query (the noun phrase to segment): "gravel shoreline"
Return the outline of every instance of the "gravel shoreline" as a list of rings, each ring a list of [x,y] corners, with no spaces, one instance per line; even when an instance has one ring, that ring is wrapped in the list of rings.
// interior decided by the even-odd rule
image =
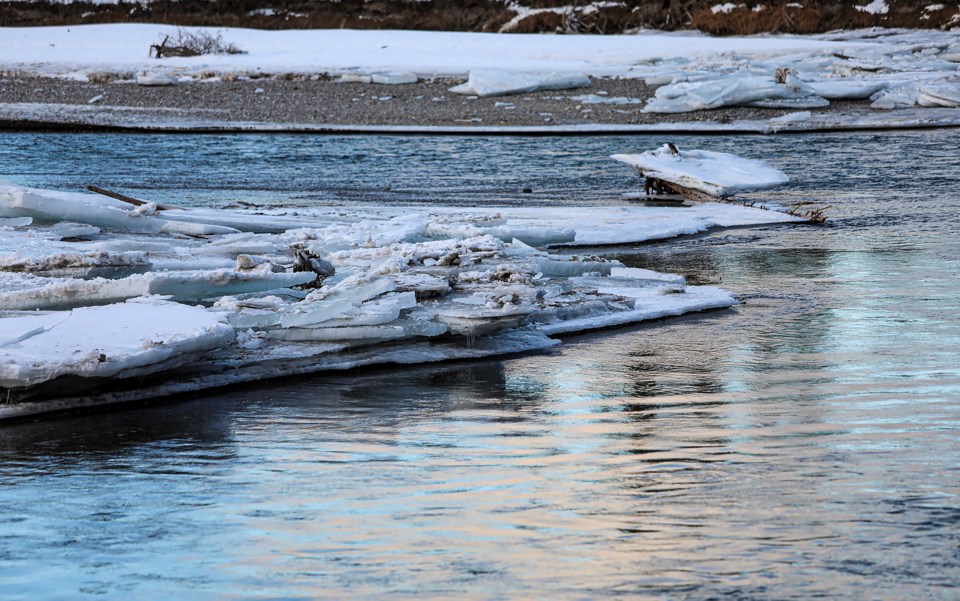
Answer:
[[[451,93],[447,89],[463,81],[458,79],[428,79],[414,84],[390,85],[341,82],[318,76],[223,81],[219,79],[188,81],[173,86],[149,87],[125,81],[98,83],[12,74],[0,80],[0,103],[16,107],[23,103],[72,107],[90,113],[128,112],[145,117],[210,119],[227,124],[249,122],[343,126],[540,126],[597,124],[610,125],[631,125],[692,122],[727,123],[731,121],[765,119],[786,114],[791,110],[736,107],[677,114],[642,113],[643,106],[656,90],[641,79],[595,78],[589,88],[541,92],[489,98],[468,97]],[[867,102],[834,102],[816,112],[871,111]],[[17,129],[28,121],[5,117],[0,128]],[[70,117],[52,120],[62,126],[69,125]]]

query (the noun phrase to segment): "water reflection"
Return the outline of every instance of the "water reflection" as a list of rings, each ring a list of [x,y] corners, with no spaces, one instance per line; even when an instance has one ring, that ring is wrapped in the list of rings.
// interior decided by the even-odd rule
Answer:
[[[960,331],[954,309],[960,253],[952,231],[960,206],[945,146],[960,133],[860,136],[803,137],[805,153],[784,138],[715,139],[710,146],[770,155],[798,176],[789,194],[829,197],[837,209],[834,225],[823,228],[762,227],[605,252],[629,265],[684,274],[691,283],[720,284],[744,300],[734,309],[568,339],[556,350],[497,361],[379,370],[245,386],[167,404],[0,428],[0,591],[14,598],[383,598],[590,598],[615,595],[643,598],[951,598],[960,573],[960,464]],[[570,185],[559,201],[624,177],[586,159],[572,168],[565,161],[645,140],[424,140],[397,146],[389,139],[278,139],[269,160],[282,170],[285,156],[307,163],[320,151],[319,172],[355,163],[359,193],[374,196],[385,181],[401,192],[461,180],[443,158],[477,161],[456,202],[492,202],[525,180],[517,156],[529,157],[546,191]],[[368,172],[371,140],[384,146],[375,157],[403,160],[410,173]],[[930,175],[921,184],[877,176],[903,170],[909,156]],[[231,154],[203,147],[194,156],[211,170]],[[223,137],[223,146],[246,148],[253,162],[260,139]],[[269,185],[246,172],[237,185],[248,195]],[[850,166],[866,152],[876,162],[867,170]],[[157,142],[131,136],[120,144],[149,147]],[[308,177],[291,185],[330,191]],[[585,192],[585,202],[601,202],[595,190]]]

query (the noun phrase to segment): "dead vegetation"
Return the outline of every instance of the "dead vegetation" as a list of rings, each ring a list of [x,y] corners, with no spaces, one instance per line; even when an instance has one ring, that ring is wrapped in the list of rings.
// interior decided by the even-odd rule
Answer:
[[[202,30],[191,32],[179,28],[173,36],[165,35],[163,40],[158,44],[150,45],[150,55],[158,59],[172,57],[187,57],[220,54],[232,55],[246,53],[233,43],[224,41],[220,32],[213,33]]]
[[[104,4],[81,0],[67,3],[49,1],[0,0],[0,26],[70,25],[88,23],[135,22],[163,23],[182,26],[243,27],[266,29],[311,28],[396,29],[500,32],[517,14],[506,0],[156,0],[147,3],[131,2]],[[769,32],[803,34],[874,26],[924,28],[947,28],[958,25],[958,3],[929,0],[887,0],[889,12],[877,15],[856,8],[868,4],[868,0],[849,1],[807,0],[801,3],[789,0],[731,0],[729,10],[713,10],[722,0],[623,0],[619,2],[595,3],[591,0],[517,0],[520,7],[549,10],[535,12],[513,24],[507,31],[519,33],[609,34],[646,28],[664,30],[697,29],[716,35],[742,35]]]

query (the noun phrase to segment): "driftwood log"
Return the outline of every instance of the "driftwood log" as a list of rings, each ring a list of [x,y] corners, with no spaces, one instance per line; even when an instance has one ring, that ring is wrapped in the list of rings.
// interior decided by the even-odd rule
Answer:
[[[94,185],[88,185],[87,190],[136,206],[143,206],[151,203],[144,201],[115,192],[98,187]],[[177,207],[155,203],[157,210],[165,210],[174,209]]]

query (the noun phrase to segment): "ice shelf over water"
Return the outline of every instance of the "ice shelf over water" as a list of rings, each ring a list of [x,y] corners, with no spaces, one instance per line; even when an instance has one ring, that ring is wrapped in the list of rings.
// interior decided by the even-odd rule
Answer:
[[[356,210],[341,208],[297,209],[297,214],[252,215],[238,211],[130,205],[95,195],[23,188],[0,185],[0,323],[0,418],[138,399],[288,374],[346,369],[360,365],[427,362],[543,349],[559,342],[550,336],[733,305],[734,297],[717,287],[687,285],[682,276],[635,269],[590,253],[557,253],[552,247],[627,243],[702,231],[711,227],[796,221],[783,213],[722,204],[677,208],[629,206],[510,209],[390,208]]]
[[[760,160],[742,158],[732,154],[703,150],[683,150],[665,145],[658,149],[638,154],[617,154],[610,157],[632,166],[642,175],[703,192],[714,197],[728,197],[741,192],[767,189],[779,186],[789,181],[785,174]]]

